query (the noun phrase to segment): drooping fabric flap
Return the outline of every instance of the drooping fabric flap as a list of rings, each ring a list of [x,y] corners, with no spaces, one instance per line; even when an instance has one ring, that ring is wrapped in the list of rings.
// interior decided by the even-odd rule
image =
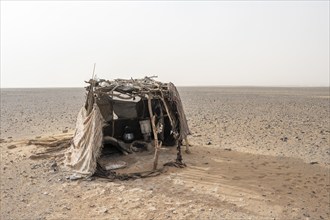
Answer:
[[[102,146],[103,135],[102,131],[104,120],[97,105],[95,103],[90,114],[86,116],[87,112],[83,106],[78,114],[75,133],[70,147],[68,152],[67,152],[65,164],[71,168],[73,172],[82,175],[87,176],[91,176],[95,172],[97,164],[97,160],[101,154]]]
[[[180,135],[179,139],[185,139],[189,134],[190,136],[191,132],[188,125],[185,113],[184,112],[182,102],[179,93],[174,85],[175,84],[169,83],[168,86],[169,95],[168,100],[171,104],[172,108],[171,111],[172,111],[176,108],[178,120],[179,120],[179,135]]]

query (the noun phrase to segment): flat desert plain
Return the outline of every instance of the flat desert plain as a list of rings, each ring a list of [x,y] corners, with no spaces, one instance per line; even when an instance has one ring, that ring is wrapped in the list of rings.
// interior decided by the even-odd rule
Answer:
[[[51,157],[37,158],[32,156],[43,150],[41,146],[34,146],[29,140],[36,140],[70,138],[74,131],[76,116],[84,101],[84,89],[1,89],[1,219],[330,219],[329,206],[330,196],[329,162],[330,150],[330,99],[329,88],[269,88],[247,87],[181,87],[179,89],[192,134],[189,138],[192,145],[190,154],[182,153],[187,168],[170,168],[159,176],[125,181],[109,181],[97,178],[90,181],[84,180],[71,181],[67,178],[68,174],[61,165],[59,153]],[[162,149],[160,161],[165,163],[170,154],[175,159],[176,148]],[[55,162],[59,165],[54,169]]]

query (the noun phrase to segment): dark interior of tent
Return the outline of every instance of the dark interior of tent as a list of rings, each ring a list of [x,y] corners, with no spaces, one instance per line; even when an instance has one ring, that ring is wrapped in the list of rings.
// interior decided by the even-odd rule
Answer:
[[[104,95],[96,99],[96,102],[105,121],[106,122],[103,128],[103,134],[104,138],[103,145],[103,153],[106,154],[113,152],[131,153],[132,149],[141,148],[146,148],[146,145],[151,142],[154,138],[150,121],[150,116],[148,108],[148,99],[143,98],[127,100],[114,98],[109,95]],[[151,101],[152,110],[154,115],[158,133],[157,135],[157,139],[162,142],[162,146],[172,146],[176,145],[176,141],[171,132],[172,131],[171,124],[164,105],[161,99],[153,98]]]

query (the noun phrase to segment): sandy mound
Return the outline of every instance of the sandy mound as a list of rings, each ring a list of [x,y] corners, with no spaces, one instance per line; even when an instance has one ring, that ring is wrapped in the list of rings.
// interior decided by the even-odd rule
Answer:
[[[176,168],[170,168],[164,173],[155,177],[125,181],[116,181],[112,182],[102,179],[72,181],[66,178],[70,175],[64,168],[61,163],[65,149],[57,151],[49,151],[55,146],[46,148],[48,152],[45,157],[38,153],[45,151],[45,147],[34,145],[28,139],[18,142],[2,143],[3,154],[1,166],[2,185],[1,210],[1,219],[20,219],[24,218],[33,219],[85,218],[140,219],[191,219],[248,218],[259,219],[272,218],[293,219],[309,217],[315,219],[329,219],[329,169],[316,164],[308,164],[298,159],[256,155],[228,150],[220,150],[210,145],[197,145],[192,148],[193,153],[184,156],[187,167],[182,169]],[[145,159],[152,156],[152,151],[135,157],[129,156],[119,156],[117,160],[125,160],[135,172],[139,164],[147,164]],[[162,150],[160,161],[164,162],[171,158],[175,158],[176,148],[168,148]],[[46,139],[54,141],[71,136],[69,134]],[[153,163],[150,159],[150,169]]]

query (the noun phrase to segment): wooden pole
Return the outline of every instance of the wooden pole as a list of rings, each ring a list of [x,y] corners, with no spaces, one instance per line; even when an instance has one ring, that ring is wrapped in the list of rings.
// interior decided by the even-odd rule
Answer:
[[[154,137],[155,152],[154,156],[154,160],[153,169],[156,170],[157,168],[159,154],[159,150],[160,146],[158,143],[158,139],[156,127],[155,122],[155,116],[153,114],[151,101],[152,97],[152,96],[149,92],[148,99],[148,106],[150,118],[151,123]]]
[[[169,118],[172,129],[176,129],[174,127],[174,122],[171,116],[166,102],[165,101],[165,100],[162,96],[161,99],[163,103],[167,114]]]
[[[95,73],[96,63],[94,63],[93,71],[92,78],[94,80]]]
[[[96,63],[94,63],[92,78],[92,82],[88,93],[86,103],[87,101],[87,115],[89,115],[93,108],[94,102],[95,102],[94,97],[94,93],[93,89],[95,85],[94,79]]]
[[[112,109],[112,137],[114,137],[115,129],[115,121],[114,116],[114,112]]]

